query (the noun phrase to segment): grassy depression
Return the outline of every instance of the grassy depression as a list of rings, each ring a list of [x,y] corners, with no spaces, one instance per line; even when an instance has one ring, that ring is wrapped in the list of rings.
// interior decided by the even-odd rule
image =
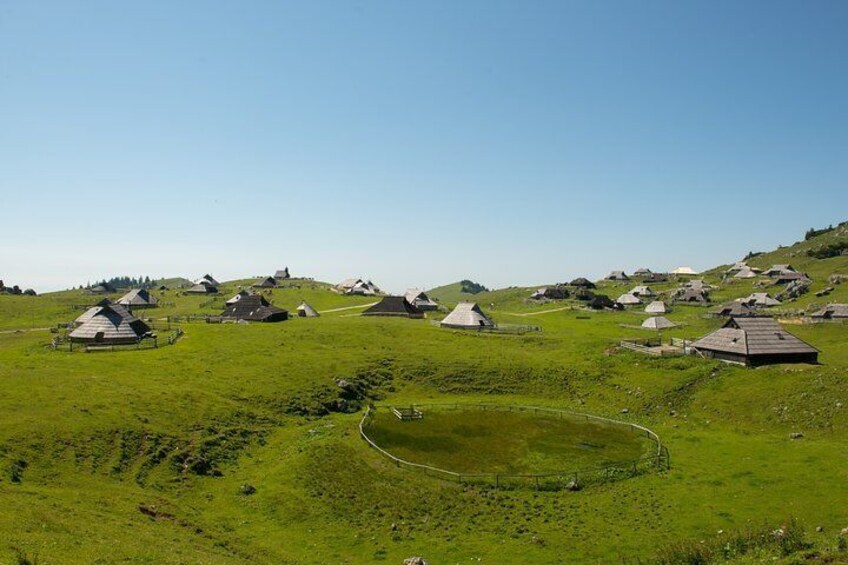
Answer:
[[[378,409],[365,429],[371,439],[389,453],[407,461],[461,473],[537,474],[567,472],[636,460],[648,453],[654,444],[643,435],[633,433],[629,427],[592,421],[563,413],[543,413],[485,410],[475,407],[451,409],[424,407],[424,419],[401,421],[386,408]]]

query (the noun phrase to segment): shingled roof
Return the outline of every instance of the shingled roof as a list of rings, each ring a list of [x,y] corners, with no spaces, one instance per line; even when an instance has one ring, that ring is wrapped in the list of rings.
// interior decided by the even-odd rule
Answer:
[[[273,278],[275,277],[268,276],[264,277],[261,277],[255,281],[252,285],[252,287],[257,288],[272,288],[277,286],[277,281]]]
[[[756,307],[752,305],[742,302],[734,302],[723,306],[714,311],[714,314],[719,316],[736,317],[751,317],[757,315]]]
[[[418,309],[413,305],[403,296],[385,296],[380,302],[370,307],[361,314],[364,316],[394,316],[414,318],[420,318],[424,316],[423,312]]]
[[[774,319],[766,317],[750,317],[748,318],[730,318],[723,327],[693,343],[692,346],[695,350],[731,354],[752,364],[757,364],[758,358],[772,362],[793,361],[816,362],[818,350],[784,330]]]
[[[151,295],[146,289],[133,289],[116,301],[116,303],[125,306],[132,308],[150,308],[158,306],[158,302],[156,298]]]
[[[222,318],[237,320],[263,322],[276,322],[288,320],[288,311],[277,307],[269,303],[265,298],[260,295],[251,295],[242,298],[233,304],[227,307],[221,315]]]
[[[297,313],[299,317],[319,317],[320,315],[314,308],[305,301],[302,301],[300,305],[297,308]]]
[[[425,311],[435,310],[438,309],[438,304],[429,297],[424,291],[416,289],[409,289],[405,295],[406,300],[411,304],[420,310]]]
[[[819,311],[811,315],[813,318],[828,319],[843,319],[848,318],[848,304],[829,304]]]
[[[88,319],[68,335],[72,342],[112,344],[129,344],[136,343],[146,335],[150,333],[151,329],[147,324],[132,315],[124,308],[118,305],[109,304],[91,309],[84,314]]]
[[[570,286],[586,288],[595,288],[595,284],[587,279],[583,277],[578,277],[569,283]]]
[[[662,316],[655,316],[647,318],[642,324],[641,327],[648,329],[658,330],[674,328],[678,325]]]
[[[443,319],[440,326],[444,327],[462,329],[489,328],[494,327],[494,323],[480,308],[476,303],[470,302],[462,302],[457,305],[451,313]]]
[[[232,305],[244,298],[252,295],[248,292],[243,290],[238,293],[229,299],[224,303],[227,305]]]
[[[634,305],[641,304],[641,300],[636,296],[630,293],[626,293],[621,295],[617,298],[616,302],[622,305]]]
[[[205,279],[199,279],[201,280],[185,291],[186,293],[199,294],[214,294],[218,292],[217,286],[214,285],[209,281]]]
[[[647,305],[644,311],[647,313],[656,314],[663,314],[668,313],[672,310],[668,306],[664,301],[654,301]]]

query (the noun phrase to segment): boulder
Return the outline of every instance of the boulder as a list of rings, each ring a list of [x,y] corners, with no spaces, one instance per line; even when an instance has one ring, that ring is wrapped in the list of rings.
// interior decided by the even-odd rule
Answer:
[[[565,489],[574,492],[582,490],[582,486],[575,478],[567,483]]]
[[[243,495],[247,495],[247,496],[255,494],[256,490],[256,489],[253,485],[249,484],[245,484],[240,487],[240,491]]]
[[[794,432],[790,434],[790,439],[796,440],[794,439],[800,439],[804,437],[803,433],[799,432]]]
[[[417,556],[413,556],[408,558],[403,561],[403,565],[428,565],[428,561],[421,557]]]

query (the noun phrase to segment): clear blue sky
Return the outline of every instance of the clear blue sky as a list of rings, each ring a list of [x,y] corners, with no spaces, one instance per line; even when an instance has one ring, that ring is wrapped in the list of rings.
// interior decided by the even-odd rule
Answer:
[[[848,219],[848,3],[843,1],[565,2],[284,2],[0,0],[0,279],[45,291],[117,274],[200,276],[207,271],[222,279],[267,273],[287,264],[295,274],[333,281],[349,276],[369,277],[390,291],[472,278],[490,286],[543,283],[643,266],[658,270],[684,264],[702,269],[801,238],[805,229]]]

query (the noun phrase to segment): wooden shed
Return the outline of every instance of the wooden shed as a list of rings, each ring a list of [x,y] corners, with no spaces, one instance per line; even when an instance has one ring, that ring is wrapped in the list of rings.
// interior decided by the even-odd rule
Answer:
[[[776,320],[766,317],[751,317],[747,318],[730,318],[722,328],[692,343],[691,347],[706,357],[749,366],[756,366],[781,363],[818,363],[818,350],[783,329]]]

